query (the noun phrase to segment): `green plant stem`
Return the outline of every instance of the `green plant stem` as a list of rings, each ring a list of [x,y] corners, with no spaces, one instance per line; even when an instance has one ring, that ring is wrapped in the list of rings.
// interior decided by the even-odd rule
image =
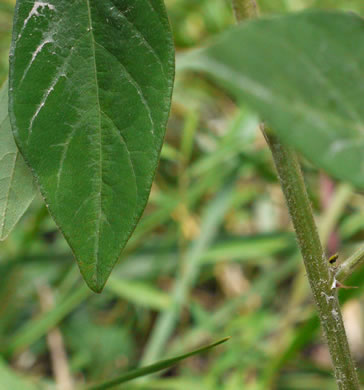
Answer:
[[[343,281],[347,278],[358,268],[363,265],[364,265],[364,247],[359,248],[356,252],[340,265],[337,271],[335,276],[337,280],[342,281]]]
[[[306,271],[303,263],[299,268],[293,283],[293,288],[290,294],[290,298],[287,304],[286,313],[282,320],[283,327],[280,332],[281,336],[277,337],[276,344],[282,351],[275,356],[265,370],[263,377],[265,388],[273,388],[276,380],[279,377],[280,371],[285,362],[284,358],[287,356],[287,351],[292,343],[294,337],[294,333],[290,332],[297,321],[297,314],[309,294],[309,287],[306,281]],[[321,238],[322,246],[326,247],[329,236],[334,229],[341,215],[352,195],[352,187],[346,183],[339,185],[328,207],[320,219],[318,226],[319,235]]]
[[[322,247],[326,248],[330,235],[334,230],[339,219],[353,194],[353,188],[348,184],[342,183],[337,188],[330,203],[320,219],[318,226],[319,237],[321,238]],[[295,288],[291,294],[292,298],[288,306],[287,313],[290,313],[292,308],[300,305],[307,296],[308,287],[306,283],[306,272],[303,265],[297,276],[296,282],[294,284]]]
[[[320,320],[327,340],[334,369],[337,385],[340,390],[359,390],[360,386],[351,355],[347,339],[336,291],[336,289],[332,289],[333,277],[330,272],[327,260],[323,250],[315,223],[309,199],[299,163],[294,151],[287,147],[283,146],[271,131],[262,125],[262,130],[272,153],[282,189],[284,193],[296,234],[314,299],[317,306]],[[248,2],[244,0],[233,0],[233,5],[238,23],[248,17],[258,16],[258,12],[244,12],[247,8]]]
[[[333,279],[329,269],[327,260],[322,248],[314,220],[311,206],[297,157],[291,149],[282,145],[271,130],[263,130],[272,154],[291,217],[297,236],[298,242],[305,265],[307,274],[318,310],[320,318],[328,344],[334,368],[338,388],[342,390],[359,390],[359,383],[349,348],[336,291],[332,287]]]
[[[256,0],[232,0],[232,3],[236,19],[239,21],[245,20],[245,19],[257,17],[259,14],[259,9]]]

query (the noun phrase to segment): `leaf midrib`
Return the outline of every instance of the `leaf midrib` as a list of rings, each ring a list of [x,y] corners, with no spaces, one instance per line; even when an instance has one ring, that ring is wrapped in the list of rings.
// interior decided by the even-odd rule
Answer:
[[[229,82],[234,82],[237,87],[242,91],[252,94],[255,98],[271,103],[271,98],[274,91],[253,79],[249,77],[243,76],[241,74],[234,71],[223,63],[211,56],[207,56],[208,60],[209,66],[219,68],[219,72],[223,75],[223,80],[227,80]],[[345,120],[341,117],[343,116],[333,115],[328,116],[324,111],[315,109],[302,102],[293,104],[292,101],[285,100],[285,98],[281,96],[275,95],[275,101],[287,110],[294,113],[301,113],[310,112],[312,117],[324,117],[329,123],[333,123],[337,126],[345,126],[350,128],[360,137],[362,129],[360,126],[358,129],[358,123],[354,122],[350,119]],[[256,90],[269,94],[269,98],[263,95]]]
[[[288,42],[277,38],[275,34],[270,34],[270,40],[274,40],[276,44],[290,51],[294,54],[296,59],[301,62],[309,68],[321,82],[325,83],[328,88],[335,96],[342,106],[346,108],[346,112],[349,118],[354,122],[362,123],[362,119],[360,115],[356,110],[356,108],[351,106],[341,94],[340,90],[334,82],[329,78],[322,71],[312,60],[308,55],[307,57],[307,52],[303,50],[298,50],[292,45]],[[265,34],[266,33],[256,28],[255,33],[258,35],[262,36],[263,39],[267,39]]]
[[[95,45],[96,43],[93,31],[93,28],[91,10],[90,1],[86,0],[88,11],[88,16],[90,33],[91,45],[93,53],[93,62],[95,78],[96,92],[96,97],[98,109],[99,125],[99,153],[100,157],[99,166],[99,207],[97,224],[96,231],[97,235],[95,243],[95,270],[96,284],[98,284],[98,277],[99,255],[100,227],[101,223],[102,209],[102,156],[102,145],[101,122],[101,107],[99,93],[99,85],[97,73],[96,54],[96,49]]]

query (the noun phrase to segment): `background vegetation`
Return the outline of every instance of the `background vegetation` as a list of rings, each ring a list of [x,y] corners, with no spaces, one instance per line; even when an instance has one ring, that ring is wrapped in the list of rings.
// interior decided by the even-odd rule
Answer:
[[[215,86],[201,77],[177,73],[172,111],[161,161],[147,209],[102,295],[93,294],[82,281],[69,248],[50,217],[39,195],[10,237],[0,244],[0,389],[52,389],[57,387],[67,390],[87,382],[104,380],[140,365],[180,353],[225,336],[232,336],[232,340],[206,355],[192,358],[164,374],[123,386],[123,389],[173,390],[310,389],[336,389],[327,349],[323,344],[307,281],[268,149],[259,131],[257,117],[245,108],[239,108]],[[306,177],[321,233],[328,255],[339,251],[343,258],[361,245],[364,237],[364,204],[362,195],[345,184],[337,183],[304,161]],[[234,23],[230,3],[224,0],[166,0],[179,57],[186,49],[199,46]],[[359,270],[347,284],[359,286],[356,290],[339,291],[349,338],[364,383],[363,270]],[[260,2],[262,14],[290,12],[308,7],[347,9],[364,15],[364,6],[362,1],[265,0]],[[0,82],[7,76],[7,60],[14,0],[0,0]]]

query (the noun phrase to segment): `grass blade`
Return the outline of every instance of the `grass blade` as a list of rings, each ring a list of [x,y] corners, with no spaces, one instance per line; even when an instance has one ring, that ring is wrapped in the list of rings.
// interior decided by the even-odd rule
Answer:
[[[183,360],[192,356],[200,354],[209,350],[229,340],[231,337],[226,337],[210,345],[201,348],[183,355],[178,356],[170,359],[160,361],[154,364],[144,367],[133,370],[118,377],[112,380],[103,383],[98,385],[88,387],[86,390],[105,390],[140,377],[147,375],[169,368],[174,365]]]

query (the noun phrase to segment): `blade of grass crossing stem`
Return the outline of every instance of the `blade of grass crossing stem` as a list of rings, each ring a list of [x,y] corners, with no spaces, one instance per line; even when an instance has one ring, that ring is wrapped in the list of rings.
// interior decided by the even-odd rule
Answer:
[[[172,295],[172,302],[169,310],[160,314],[157,321],[145,350],[144,356],[141,361],[141,365],[146,365],[159,358],[170,336],[173,332],[179,314],[182,306],[185,302],[189,292],[198,276],[201,264],[201,260],[202,256],[213,240],[231,203],[235,180],[235,177],[229,179],[228,183],[222,186],[223,189],[213,198],[207,206],[203,215],[201,227],[201,234],[192,244],[186,254],[185,261],[177,278]]]
[[[11,354],[22,350],[29,346],[47,333],[47,331],[56,325],[87,298],[93,293],[88,289],[86,285],[80,285],[76,291],[68,297],[63,300],[51,310],[43,314],[42,316],[27,323],[18,331],[14,335],[10,341],[6,349],[6,354]]]
[[[88,387],[87,390],[104,390],[112,388],[120,384],[130,381],[134,379],[164,370],[173,366],[179,362],[189,357],[203,353],[229,340],[231,338],[229,337],[220,340],[210,345],[201,348],[186,354],[169,359],[161,361],[151,365],[130,371],[112,380],[103,383],[98,385]]]
[[[357,251],[344,262],[340,265],[338,270],[336,274],[336,279],[340,281],[344,281],[347,278],[357,269],[364,264],[364,247],[360,247]]]

